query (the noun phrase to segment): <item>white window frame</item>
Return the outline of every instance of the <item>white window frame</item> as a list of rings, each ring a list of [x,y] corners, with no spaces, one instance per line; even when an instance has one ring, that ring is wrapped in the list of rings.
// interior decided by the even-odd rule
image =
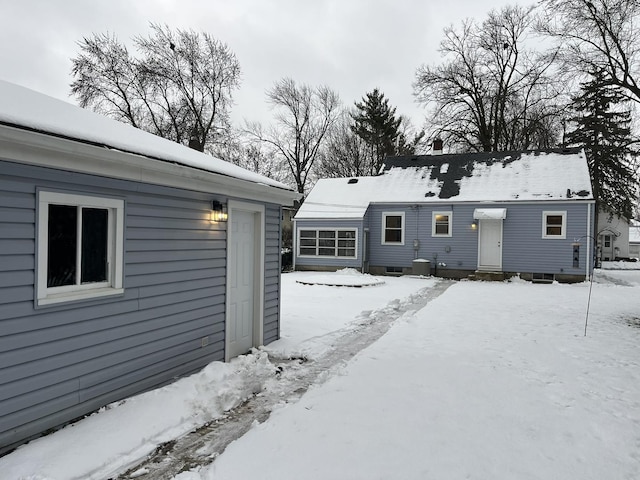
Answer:
[[[453,222],[452,211],[432,211],[432,228],[431,237],[452,237],[452,232]],[[448,218],[448,233],[446,234],[436,233],[436,216],[445,214]]]
[[[542,216],[542,239],[566,239],[566,225],[567,211],[543,211]],[[547,218],[550,216],[562,216],[561,235],[553,235],[547,234],[547,227],[549,226],[547,223]]]
[[[297,230],[297,256],[303,258],[316,258],[339,259],[348,259],[352,260],[358,258],[358,228],[335,228],[313,227],[299,227]],[[335,241],[334,250],[336,254],[332,256],[328,255],[318,255],[319,247],[319,231],[330,231],[335,232]],[[354,256],[341,256],[337,254],[340,249],[338,244],[339,238],[339,232],[354,232]],[[301,254],[300,249],[301,231],[315,231],[316,233],[315,240],[316,238],[316,243],[315,247],[316,251],[316,255],[305,254]],[[350,247],[341,247],[344,248],[352,248]],[[308,248],[312,247],[304,246]]]
[[[123,282],[124,219],[124,200],[84,194],[77,194],[46,191],[39,191],[38,196],[37,244],[36,302],[38,306],[89,299],[113,295],[118,295],[124,293]],[[79,284],[51,287],[47,287],[48,265],[48,233],[49,205],[60,205],[91,208],[108,209],[107,268],[107,282],[85,284]]]
[[[401,246],[405,244],[405,212],[382,212],[381,235],[381,245],[394,245]],[[386,241],[386,221],[387,217],[401,217],[401,225],[400,229],[401,233],[401,242],[390,242]]]

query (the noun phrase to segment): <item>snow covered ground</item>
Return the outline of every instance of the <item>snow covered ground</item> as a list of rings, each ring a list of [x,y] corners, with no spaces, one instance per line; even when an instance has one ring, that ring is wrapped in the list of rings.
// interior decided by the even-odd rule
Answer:
[[[458,282],[419,311],[407,310],[383,337],[335,370],[295,402],[282,401],[267,420],[230,445],[211,465],[178,474],[177,480],[244,479],[381,479],[386,478],[419,479],[640,479],[640,270],[597,271],[592,291],[587,336],[583,334],[590,285],[536,285],[519,281],[500,283]],[[130,399],[0,458],[0,478],[34,480],[105,478],[135,463],[158,444],[216,416],[258,390],[273,387],[274,367],[263,350],[226,364],[214,363],[198,374],[161,389]],[[435,287],[437,279],[384,277],[385,285],[359,288],[302,285],[295,280],[312,278],[312,273],[283,274],[283,338],[268,348],[270,355],[305,355],[313,359],[328,351],[343,332],[359,328],[425,287]],[[139,478],[151,478],[141,470]]]

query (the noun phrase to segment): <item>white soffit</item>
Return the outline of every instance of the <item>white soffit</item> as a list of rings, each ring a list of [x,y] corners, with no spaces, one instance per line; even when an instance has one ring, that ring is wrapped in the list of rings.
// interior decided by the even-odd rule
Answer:
[[[477,220],[488,219],[495,219],[493,220],[502,219],[506,219],[506,214],[507,208],[479,208],[474,210],[473,218]]]

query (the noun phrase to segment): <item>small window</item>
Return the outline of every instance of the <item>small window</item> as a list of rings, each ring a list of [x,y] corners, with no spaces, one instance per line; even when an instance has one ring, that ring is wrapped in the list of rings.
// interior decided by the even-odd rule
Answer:
[[[436,237],[437,236],[448,237],[452,236],[452,211],[445,211],[441,212],[432,212],[432,236]]]
[[[82,195],[48,192],[39,192],[38,233],[37,297],[39,305],[91,298],[122,293],[123,289],[122,273],[124,228],[124,204],[123,200]]]
[[[404,245],[404,212],[397,213],[386,212],[382,214],[382,244],[387,244]]]
[[[545,211],[543,214],[543,227],[542,238],[555,239],[562,239],[566,238],[566,211]]]
[[[298,256],[305,256],[340,257],[356,258],[356,230],[338,229],[333,229],[329,230],[325,229],[320,230],[300,229],[298,237]]]

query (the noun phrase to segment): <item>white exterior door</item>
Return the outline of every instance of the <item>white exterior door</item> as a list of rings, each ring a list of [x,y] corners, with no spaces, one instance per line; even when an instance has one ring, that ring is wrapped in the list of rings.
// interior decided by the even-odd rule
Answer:
[[[260,312],[255,312],[260,308],[256,301],[256,292],[258,272],[257,264],[256,221],[257,213],[240,210],[232,210],[229,216],[227,276],[228,280],[227,353],[227,359],[246,353],[253,347],[257,345],[255,336],[256,326]]]
[[[502,245],[503,223],[502,219],[483,219],[479,221],[479,235],[478,258],[478,270],[502,271]]]

